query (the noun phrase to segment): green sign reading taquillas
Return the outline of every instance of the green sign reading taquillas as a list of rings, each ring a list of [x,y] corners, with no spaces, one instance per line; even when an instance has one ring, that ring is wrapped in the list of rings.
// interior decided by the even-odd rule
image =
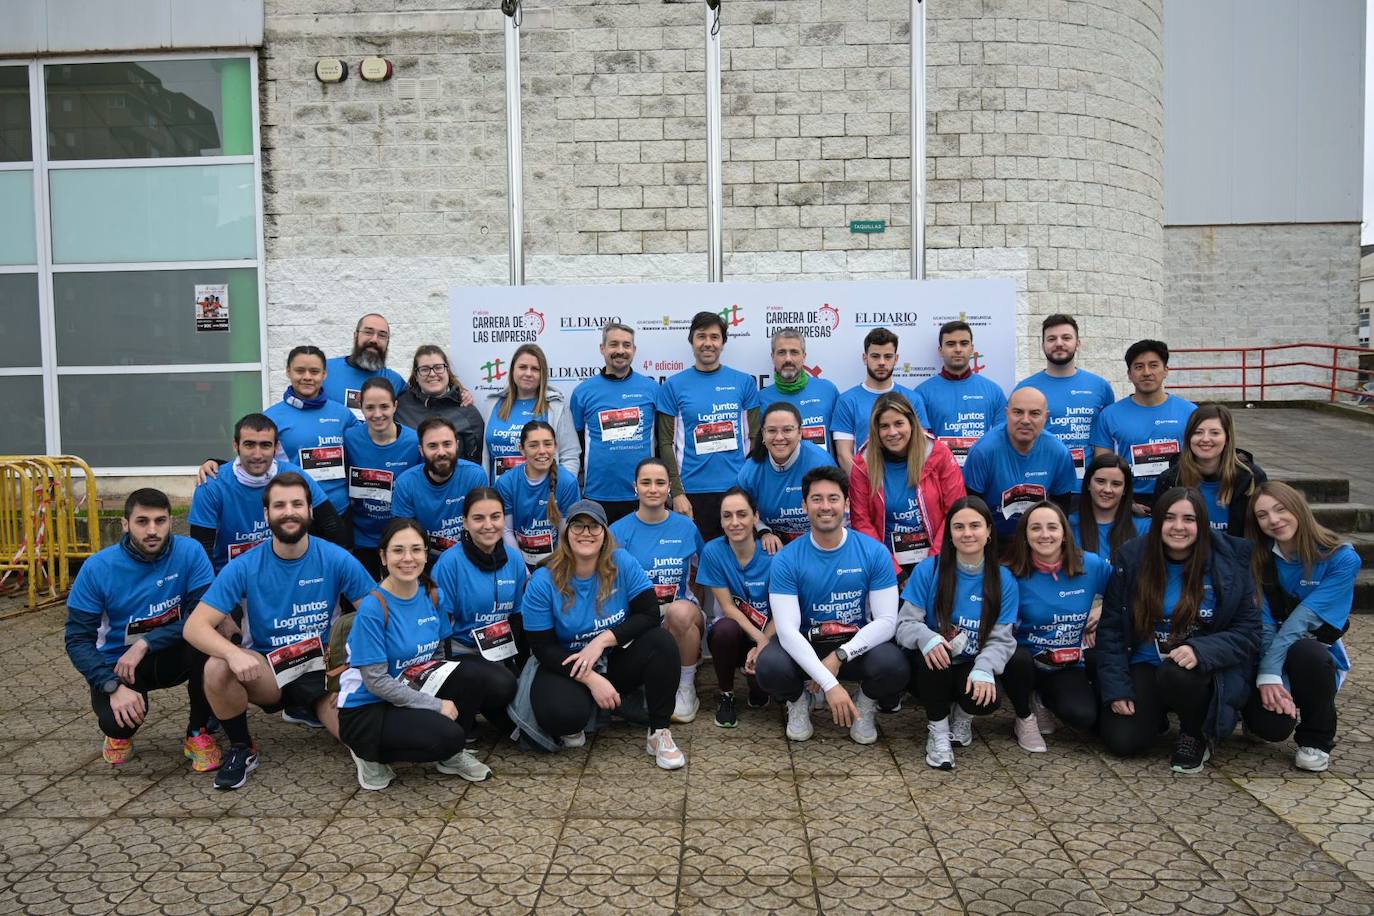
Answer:
[[[850,223],[850,233],[871,234],[885,232],[886,224],[885,220],[879,219],[877,220],[852,220]]]

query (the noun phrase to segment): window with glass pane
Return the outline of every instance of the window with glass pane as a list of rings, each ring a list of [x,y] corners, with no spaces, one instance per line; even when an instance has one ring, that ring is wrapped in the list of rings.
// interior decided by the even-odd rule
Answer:
[[[0,274],[0,368],[42,367],[39,324],[38,274]]]
[[[64,366],[200,364],[258,362],[260,341],[257,272],[253,268],[162,271],[130,271],[54,273],[53,282],[58,364]],[[227,287],[228,331],[201,330],[196,320],[195,301],[198,286],[223,285]]]
[[[26,162],[32,160],[32,138],[30,104],[28,82],[28,68],[24,66],[0,66],[0,162]]]
[[[34,195],[33,174],[31,170],[0,171],[0,265],[10,266],[21,265],[31,265],[36,263],[36,235],[34,213]]]
[[[261,409],[260,375],[256,372],[235,373],[131,374],[60,376],[58,400],[63,452],[79,455],[95,467],[154,467],[199,465],[207,456],[228,454],[231,448],[233,425],[239,417]]]
[[[28,376],[0,376],[0,402],[6,405],[5,420],[0,426],[0,454],[9,455],[46,454],[43,381],[41,375]]]
[[[110,159],[252,155],[252,112],[250,62],[247,58],[226,59],[138,61],[54,64],[45,67],[49,161]]]

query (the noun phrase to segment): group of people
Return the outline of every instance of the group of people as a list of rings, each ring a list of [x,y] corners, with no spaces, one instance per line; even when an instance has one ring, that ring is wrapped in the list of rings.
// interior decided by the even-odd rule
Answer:
[[[863,339],[864,382],[845,392],[806,371],[805,336],[788,328],[772,337],[772,385],[723,363],[729,328],[719,315],[702,311],[690,323],[693,365],[661,383],[635,372],[635,331],[615,322],[602,327],[603,370],[566,396],[553,387],[539,346],[521,345],[484,421],[438,346],[418,349],[408,382],[384,366],[391,330],[381,315],[363,316],[349,358],[330,359],[310,345],[290,351],[283,400],[236,423],[231,461],[207,460],[190,508],[191,539],[172,535],[168,497],[148,488],[126,502],[123,540],[84,563],[68,600],[67,652],[88,682],[109,763],[127,761],[153,691],[185,684],[190,700],[184,754],[221,789],[240,788],[259,763],[247,706],[328,731],[350,749],[362,787],[381,790],[394,779],[393,762],[425,762],[472,782],[491,773],[470,749],[481,727],[549,752],[580,745],[613,714],[646,728],[645,751],[665,770],[687,762],[670,729],[699,715],[696,672],[706,647],[718,680],[715,725],[738,727],[737,678],[744,674],[748,709],[785,703],[787,738],[808,740],[819,708],[861,745],[877,741],[879,719],[913,696],[928,717],[927,764],[952,770],[955,746],[971,746],[973,720],[1011,703],[1014,739],[1028,752],[1044,752],[1055,723],[1098,735],[1112,754],[1141,753],[1178,718],[1173,770],[1196,773],[1239,722],[1268,742],[1296,735],[1298,768],[1326,770],[1337,732],[1335,697],[1349,662],[1343,647],[1360,560],[1353,548],[1319,524],[1299,491],[1268,478],[1237,441],[1230,411],[1167,393],[1168,345],[1142,339],[1124,354],[1133,394],[1117,402],[1109,383],[1076,365],[1079,326],[1070,315],[1051,315],[1041,326],[1046,366],[1007,395],[971,369],[973,329],[957,320],[939,329],[940,372],[912,390],[895,383],[899,337],[880,327]]]

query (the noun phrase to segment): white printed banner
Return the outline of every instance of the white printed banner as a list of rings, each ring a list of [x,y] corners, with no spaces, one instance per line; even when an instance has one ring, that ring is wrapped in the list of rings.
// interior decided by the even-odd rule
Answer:
[[[615,320],[636,329],[636,371],[662,380],[694,363],[687,332],[693,315],[705,309],[720,314],[730,329],[723,362],[757,376],[761,387],[771,383],[770,336],[781,327],[797,327],[806,338],[808,371],[833,382],[843,391],[863,380],[862,340],[869,331],[881,325],[900,336],[897,382],[913,387],[940,370],[936,330],[946,321],[962,319],[973,328],[976,353],[972,366],[1010,392],[1015,380],[1016,311],[1015,288],[1010,279],[890,280],[576,286],[454,287],[450,293],[453,358],[464,383],[482,392],[505,389],[511,357],[521,343],[537,343],[549,359],[551,383],[568,395],[581,380],[598,373],[604,364],[599,352],[601,326]],[[478,403],[485,411],[488,399],[478,396]]]

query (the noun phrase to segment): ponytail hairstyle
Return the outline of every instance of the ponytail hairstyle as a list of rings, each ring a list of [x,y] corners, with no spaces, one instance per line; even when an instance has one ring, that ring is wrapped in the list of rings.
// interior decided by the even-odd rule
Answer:
[[[385,569],[385,556],[390,543],[398,533],[408,530],[418,533],[427,556],[430,544],[427,533],[417,520],[405,516],[391,519],[379,540],[378,551]],[[438,589],[429,572],[429,564],[427,562],[420,572],[419,582],[428,595],[432,603],[437,604]]]
[[[884,462],[888,453],[880,442],[878,430],[881,416],[888,412],[894,412],[906,418],[911,428],[911,434],[904,456],[896,456],[906,461],[908,485],[914,489],[918,487],[927,449],[926,436],[916,412],[908,399],[902,394],[892,391],[880,395],[875,402],[869,418],[869,431],[864,455],[869,474],[871,494],[876,497],[882,494],[884,479]]]
[[[956,500],[950,507],[945,517],[941,552],[937,560],[937,589],[935,605],[935,616],[942,638],[949,631],[953,618],[958,569],[957,550],[953,543],[952,524],[955,516],[963,510],[972,510],[982,517],[988,531],[988,538],[983,551],[983,597],[979,628],[979,648],[985,645],[999,614],[1001,605],[1001,568],[998,557],[997,531],[991,511],[979,496],[969,495]]]
[[[1183,561],[1183,579],[1179,600],[1172,613],[1169,646],[1173,649],[1190,636],[1198,617],[1211,557],[1210,523],[1206,503],[1198,490],[1175,486],[1157,498],[1153,506],[1151,526],[1147,535],[1134,592],[1130,599],[1133,603],[1132,616],[1135,639],[1152,632],[1164,613],[1164,597],[1169,559],[1163,546],[1162,529],[1166,515],[1172,507],[1181,502],[1188,502],[1195,515],[1198,535],[1188,558]]]
[[[1237,455],[1235,443],[1235,427],[1231,411],[1223,405],[1209,403],[1200,405],[1193,411],[1187,422],[1184,435],[1184,446],[1179,457],[1177,481],[1180,486],[1199,488],[1204,478],[1197,461],[1191,450],[1191,438],[1204,420],[1217,420],[1221,426],[1226,440],[1221,453],[1218,470],[1220,486],[1217,501],[1221,506],[1229,506],[1235,496],[1248,497],[1256,490],[1252,472],[1248,491],[1242,495],[1235,492],[1238,477],[1250,471]]]
[[[797,407],[785,401],[779,401],[771,403],[765,408],[760,418],[760,434],[751,447],[747,457],[749,461],[762,462],[769,459],[769,451],[762,435],[762,427],[767,423],[767,417],[774,413],[780,412],[787,413],[793,417],[797,423],[799,434],[803,423],[801,415]]]
[[[1122,472],[1124,483],[1123,492],[1115,513],[1109,535],[1109,554],[1114,555],[1117,549],[1137,536],[1133,513],[1133,471],[1129,463],[1115,452],[1101,454],[1094,458],[1085,471],[1078,503],[1078,514],[1080,522],[1080,545],[1086,553],[1097,553],[1099,546],[1099,534],[1094,512],[1090,487],[1093,476],[1100,470],[1114,468]]]
[[[545,482],[549,490],[546,519],[554,531],[556,537],[562,521],[561,513],[556,499],[560,469],[556,456],[557,441],[555,429],[547,421],[533,420],[525,424],[521,431],[519,439],[519,447],[523,450],[530,435],[536,432],[547,431],[554,440],[555,446],[555,459],[546,477]]]
[[[532,355],[537,361],[540,372],[540,378],[533,409],[535,415],[546,415],[548,411],[548,401],[547,397],[549,372],[547,359],[542,349],[536,344],[523,344],[515,350],[510,365],[511,371],[522,355]],[[509,419],[511,411],[519,397],[514,378],[513,370],[507,374],[507,384],[498,412],[501,419]]]

